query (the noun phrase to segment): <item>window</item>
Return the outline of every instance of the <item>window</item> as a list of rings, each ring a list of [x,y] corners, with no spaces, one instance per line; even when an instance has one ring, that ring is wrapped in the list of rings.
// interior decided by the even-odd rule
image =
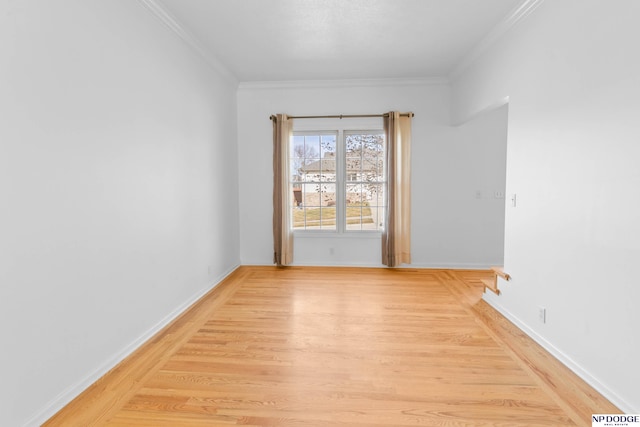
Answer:
[[[370,131],[336,130],[335,131],[316,131],[294,132],[290,150],[291,177],[290,182],[291,191],[292,226],[293,230],[314,230],[340,232],[351,231],[382,231],[386,188],[384,159],[385,147],[383,132],[378,130]]]
[[[349,132],[344,134],[345,163],[347,178],[345,188],[346,230],[381,230],[383,223],[385,182],[384,161],[385,156],[384,149],[384,139],[382,132]]]

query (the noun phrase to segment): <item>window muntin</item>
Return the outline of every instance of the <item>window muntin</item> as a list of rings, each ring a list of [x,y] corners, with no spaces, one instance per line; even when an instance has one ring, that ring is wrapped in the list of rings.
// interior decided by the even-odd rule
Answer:
[[[381,231],[383,225],[384,205],[386,186],[384,164],[385,144],[382,131],[345,131],[340,130],[328,132],[294,132],[290,148],[292,230],[315,230],[341,232],[346,231]]]

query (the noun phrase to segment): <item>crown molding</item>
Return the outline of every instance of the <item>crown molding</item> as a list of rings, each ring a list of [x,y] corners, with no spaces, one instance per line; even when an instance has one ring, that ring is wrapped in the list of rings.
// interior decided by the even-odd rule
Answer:
[[[141,4],[190,47],[210,66],[225,79],[237,86],[238,81],[234,74],[216,57],[208,50],[204,46],[201,41],[185,28],[167,9],[159,0],[137,0]]]
[[[462,118],[456,118],[456,120],[452,120],[451,125],[455,127],[462,126],[471,121],[487,113],[509,104],[509,95],[504,97],[473,112],[473,113]]]
[[[526,0],[513,10],[501,21],[466,55],[462,59],[452,70],[448,77],[451,81],[455,80],[479,57],[515,26],[534,11],[545,0]]]
[[[400,78],[378,79],[354,79],[332,80],[304,80],[282,81],[254,81],[240,82],[237,89],[241,90],[272,89],[299,89],[322,88],[368,87],[401,86],[418,86],[449,85],[449,80],[447,77],[439,76],[438,77],[416,78]]]

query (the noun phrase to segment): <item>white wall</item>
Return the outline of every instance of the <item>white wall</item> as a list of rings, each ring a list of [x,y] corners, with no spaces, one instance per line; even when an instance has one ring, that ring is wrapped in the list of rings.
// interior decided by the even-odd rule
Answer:
[[[640,352],[640,288],[637,277],[637,268],[640,257],[640,143],[640,57],[638,53],[640,3],[632,0],[566,0],[543,2],[526,20],[512,30],[457,78],[452,87],[454,116],[458,122],[504,97],[509,96],[507,193],[517,193],[517,207],[506,209],[505,268],[513,277],[500,297],[487,296],[488,300],[595,386],[623,410],[632,413],[640,412],[638,356]],[[539,305],[547,308],[547,323],[540,323],[537,318]]]
[[[480,118],[474,123],[458,128],[449,125],[449,85],[425,81],[368,81],[265,84],[242,84],[238,92],[238,131],[240,166],[240,187],[241,259],[243,264],[271,264],[273,255],[272,230],[272,167],[271,114],[284,113],[294,115],[382,113],[390,110],[413,111],[412,137],[412,237],[413,265],[421,267],[483,267],[502,262],[503,240],[503,200],[492,199],[493,191],[504,188],[504,163],[506,110]],[[362,265],[380,266],[380,237],[309,238],[296,236],[294,260],[297,265]],[[479,168],[473,164],[479,155],[487,162]],[[482,199],[476,199],[477,190],[482,190]]]
[[[143,339],[218,281],[239,263],[237,195],[237,173],[235,83],[223,80],[138,2],[127,0],[1,1],[0,7],[0,334],[2,341],[0,368],[0,426],[37,425],[140,343]]]
[[[437,241],[418,237],[418,243],[427,246],[430,260],[437,260],[436,264],[454,268],[460,267],[486,268],[504,263],[504,231],[507,136],[507,124],[508,106],[505,104],[478,115],[466,123],[455,128],[454,138],[438,146],[438,151],[432,154],[441,161],[433,165],[431,175],[435,185],[431,187],[433,203],[422,216],[432,222],[442,237]],[[433,215],[433,210],[441,210],[446,215]]]

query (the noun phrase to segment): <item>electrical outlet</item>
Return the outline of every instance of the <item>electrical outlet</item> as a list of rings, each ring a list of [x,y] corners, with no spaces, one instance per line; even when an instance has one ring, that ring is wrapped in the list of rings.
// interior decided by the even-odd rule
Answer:
[[[504,191],[495,191],[494,193],[494,197],[497,199],[504,199],[505,196]]]
[[[546,308],[544,307],[538,307],[538,317],[540,322],[542,323],[546,323]]]
[[[335,253],[335,251],[333,247],[330,247],[329,249],[329,253],[330,255],[334,255]]]

